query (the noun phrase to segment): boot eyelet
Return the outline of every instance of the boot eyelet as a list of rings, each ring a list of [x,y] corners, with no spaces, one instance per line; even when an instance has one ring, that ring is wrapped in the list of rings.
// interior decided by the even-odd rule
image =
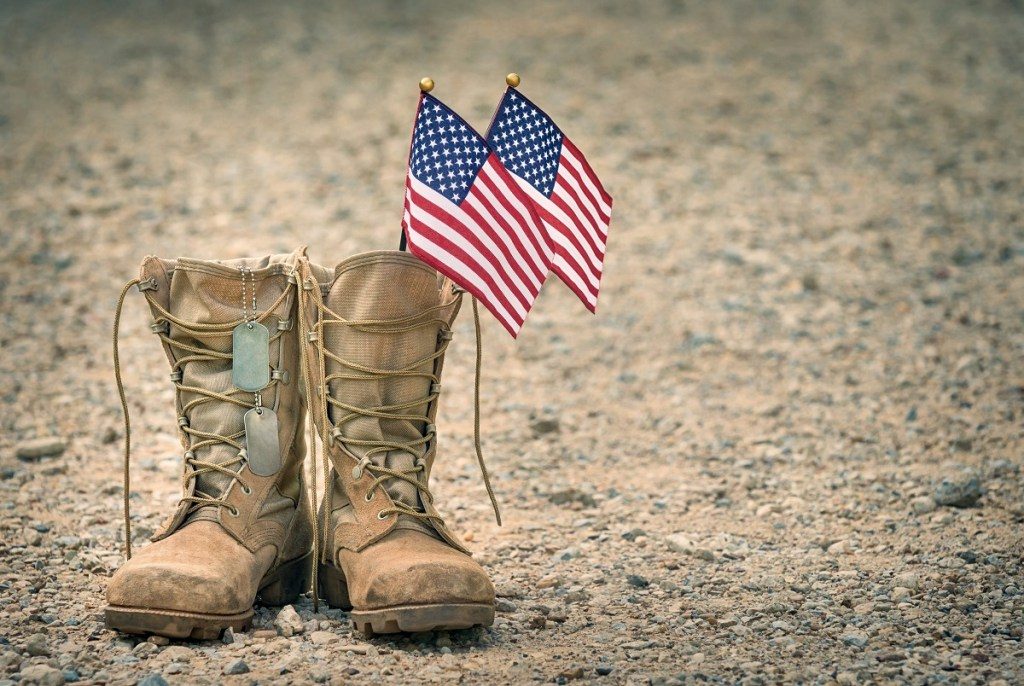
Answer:
[[[378,512],[377,517],[380,520],[385,520],[390,515],[383,510]]]
[[[236,518],[240,515],[239,510],[236,508],[232,507],[228,509],[228,511],[229,515]]]
[[[368,491],[366,495],[364,497],[365,502],[369,502],[373,500],[376,494],[372,491]]]
[[[241,488],[243,494],[247,495],[247,496],[252,494],[252,489],[249,487],[245,485],[244,484]]]

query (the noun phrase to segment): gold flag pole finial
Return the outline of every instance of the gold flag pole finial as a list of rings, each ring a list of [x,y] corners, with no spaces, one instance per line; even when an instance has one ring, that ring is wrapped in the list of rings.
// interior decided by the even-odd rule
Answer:
[[[419,85],[420,90],[424,93],[428,93],[432,91],[435,85],[433,79],[429,77],[425,77],[420,80]]]
[[[508,86],[515,88],[519,86],[521,81],[520,77],[517,73],[513,72],[507,75],[505,80]]]

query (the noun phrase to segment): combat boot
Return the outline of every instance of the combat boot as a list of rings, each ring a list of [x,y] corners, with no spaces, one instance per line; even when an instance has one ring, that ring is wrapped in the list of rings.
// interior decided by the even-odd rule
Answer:
[[[159,338],[170,363],[180,435],[184,449],[183,498],[147,546],[131,555],[128,470],[131,433],[120,375],[115,322],[115,370],[126,418],[125,490],[127,562],[112,576],[107,591],[106,625],[126,633],[150,633],[179,638],[214,639],[228,626],[241,631],[250,625],[256,599],[267,605],[291,604],[308,586],[311,573],[312,510],[300,471],[304,455],[304,411],[300,396],[300,348],[296,318],[295,265],[299,254],[219,261],[145,259],[138,279],[126,285],[118,305],[117,322],[126,293],[133,284],[144,294],[153,315],[151,329]]]
[[[319,572],[319,593],[332,606],[348,610],[356,628],[367,634],[466,628],[493,624],[495,590],[485,571],[449,529],[436,509],[428,484],[437,451],[436,417],[444,357],[463,295],[452,282],[407,252],[379,251],[355,256],[337,265],[328,294],[320,299],[315,269],[307,264],[299,269],[307,307],[300,305],[305,332],[310,408],[329,458],[328,486],[320,515],[325,522],[324,553]]]

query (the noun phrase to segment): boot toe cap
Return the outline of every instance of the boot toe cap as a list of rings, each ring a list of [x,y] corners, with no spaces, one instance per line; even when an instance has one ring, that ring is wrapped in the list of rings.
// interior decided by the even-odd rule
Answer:
[[[259,565],[252,554],[231,539],[224,541],[216,540],[227,535],[212,533],[215,524],[200,522],[188,526],[171,536],[141,549],[112,576],[107,588],[107,601],[112,606],[206,614],[234,614],[247,611],[252,605],[260,575]]]

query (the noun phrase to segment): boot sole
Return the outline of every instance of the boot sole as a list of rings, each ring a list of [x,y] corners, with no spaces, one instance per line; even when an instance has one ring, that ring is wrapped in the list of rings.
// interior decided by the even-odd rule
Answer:
[[[357,610],[353,608],[348,595],[347,584],[340,570],[330,565],[320,566],[319,579],[319,594],[332,607],[349,611],[355,629],[362,632],[368,637],[377,634],[388,634],[406,632],[412,633],[425,631],[466,629],[476,627],[490,627],[493,623],[495,611],[493,604],[462,603],[411,605],[371,610]]]
[[[130,634],[159,635],[178,639],[215,640],[228,628],[238,631],[245,631],[252,625],[253,609],[230,615],[212,614],[120,606],[109,606],[104,610],[106,628]],[[302,557],[281,565],[266,576],[261,582],[256,598],[262,605],[282,605],[294,603],[308,587],[312,568],[312,554],[308,553]]]

